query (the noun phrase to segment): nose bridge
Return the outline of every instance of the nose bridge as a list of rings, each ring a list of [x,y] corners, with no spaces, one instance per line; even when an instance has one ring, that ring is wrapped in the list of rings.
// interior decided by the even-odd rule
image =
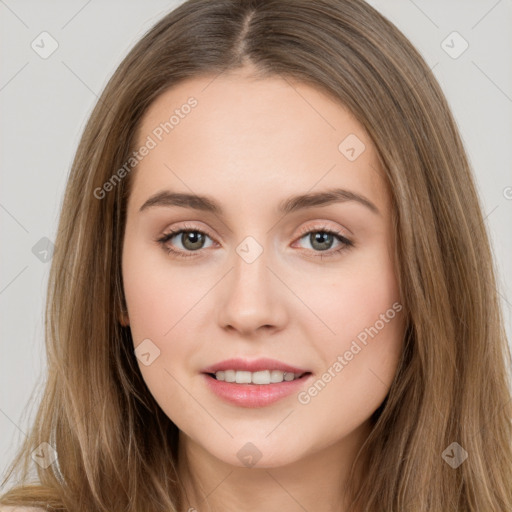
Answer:
[[[233,294],[239,295],[238,299],[248,303],[254,301],[260,301],[268,299],[269,292],[273,285],[270,281],[269,276],[270,273],[267,267],[271,260],[270,250],[264,240],[258,241],[254,236],[248,235],[235,247],[235,254],[233,260],[234,269],[232,277]]]
[[[254,330],[261,326],[278,326],[284,321],[284,307],[278,287],[282,285],[270,269],[273,260],[270,248],[264,247],[264,241],[260,242],[254,236],[247,236],[236,246],[232,261],[233,269],[227,277],[227,292],[221,305],[221,322],[225,325],[230,325],[240,331],[247,331]]]

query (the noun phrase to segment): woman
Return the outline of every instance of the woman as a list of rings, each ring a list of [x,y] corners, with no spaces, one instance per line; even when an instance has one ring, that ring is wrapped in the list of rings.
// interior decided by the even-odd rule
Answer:
[[[500,511],[512,509],[509,353],[500,312],[489,244],[467,157],[444,96],[421,56],[394,26],[363,1],[189,0],[161,20],[130,52],[107,85],[84,132],[67,187],[52,266],[47,303],[48,384],[33,430],[13,467],[21,484],[1,497],[6,506],[34,506],[73,511],[312,510],[363,511]],[[30,483],[29,466],[37,470],[37,482]]]

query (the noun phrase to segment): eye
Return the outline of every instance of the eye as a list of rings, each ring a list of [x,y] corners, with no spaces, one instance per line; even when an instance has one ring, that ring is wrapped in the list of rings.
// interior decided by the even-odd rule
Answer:
[[[184,226],[182,229],[171,230],[162,236],[158,241],[168,253],[172,253],[180,257],[188,257],[195,256],[194,252],[198,252],[199,250],[204,248],[204,243],[206,238],[210,238],[208,234],[200,230],[193,227]],[[174,238],[183,246],[177,249],[173,248],[174,244],[170,244]]]
[[[316,254],[312,256],[322,258],[335,256],[342,251],[346,250],[354,245],[352,241],[347,238],[340,232],[324,226],[316,227],[314,229],[307,226],[301,230],[301,236],[299,240],[305,239]],[[333,244],[337,241],[339,245],[336,249],[332,249]]]
[[[212,239],[207,233],[192,226],[185,226],[178,229],[170,230],[157,240],[168,253],[183,258],[195,256],[202,249],[207,248],[204,244],[207,238]],[[306,227],[301,230],[299,241],[305,239],[309,242],[314,257],[318,257],[322,258],[334,256],[347,249],[355,245],[340,232],[324,226],[317,226],[314,228]],[[336,241],[340,245],[335,249],[331,248]],[[182,246],[174,249],[176,242],[180,243]],[[175,243],[172,239],[176,239]]]

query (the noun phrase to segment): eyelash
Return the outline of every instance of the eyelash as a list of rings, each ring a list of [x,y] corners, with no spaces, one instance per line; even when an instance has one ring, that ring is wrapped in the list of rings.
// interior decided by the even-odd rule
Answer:
[[[342,245],[338,249],[325,251],[312,251],[318,254],[313,255],[321,259],[333,257],[346,250],[354,246],[354,243],[345,237],[342,233],[324,226],[320,226],[313,229],[306,227],[300,230],[300,235],[297,240],[303,239],[305,235],[313,233],[324,233],[334,235]],[[181,258],[187,258],[196,256],[200,249],[196,251],[185,251],[173,249],[166,243],[175,236],[182,233],[189,232],[199,233],[212,238],[205,232],[192,226],[185,225],[179,229],[173,230],[166,233],[160,238],[156,240],[164,249],[168,254],[172,254]]]

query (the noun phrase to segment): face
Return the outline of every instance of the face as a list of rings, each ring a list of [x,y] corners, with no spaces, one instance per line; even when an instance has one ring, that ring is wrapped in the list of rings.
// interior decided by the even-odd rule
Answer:
[[[361,125],[342,105],[310,86],[275,77],[258,80],[241,71],[227,75],[191,79],[165,92],[154,101],[143,119],[138,134],[139,161],[133,170],[123,249],[122,271],[129,323],[141,372],[150,392],[187,441],[217,459],[236,466],[247,465],[247,454],[267,468],[284,465],[352,440],[358,431],[367,433],[368,420],[386,396],[395,373],[402,347],[403,323],[393,257],[394,236],[389,192],[378,164],[375,147]],[[217,378],[209,376],[231,358]],[[257,384],[271,378],[282,383]],[[274,359],[249,366],[261,358]]]

